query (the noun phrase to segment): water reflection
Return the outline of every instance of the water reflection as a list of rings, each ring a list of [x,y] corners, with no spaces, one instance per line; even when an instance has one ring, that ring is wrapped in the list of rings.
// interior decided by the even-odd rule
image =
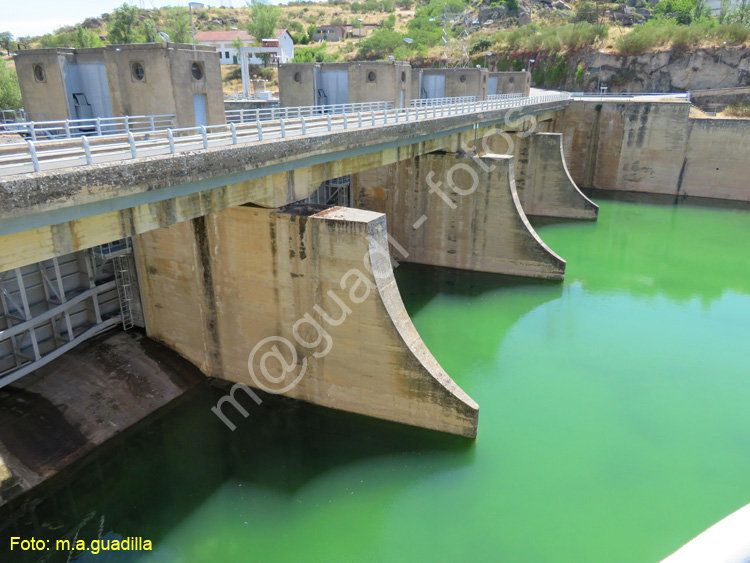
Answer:
[[[260,407],[248,401],[249,417],[238,424],[236,432],[229,431],[209,410],[227,391],[226,383],[216,381],[199,386],[103,447],[65,473],[0,509],[0,536],[52,540],[51,546],[59,539],[86,540],[138,537],[148,539],[158,547],[169,533],[228,483],[242,483],[290,497],[328,472],[367,459],[410,453],[447,454],[440,468],[461,466],[472,462],[474,444],[468,440],[340,412],[274,396],[265,396]],[[68,561],[69,552],[31,553],[10,552],[7,541],[0,548],[0,561]],[[98,555],[86,554],[77,560],[131,560],[145,554],[133,552],[103,553]],[[420,478],[430,471],[428,466],[420,471]]]

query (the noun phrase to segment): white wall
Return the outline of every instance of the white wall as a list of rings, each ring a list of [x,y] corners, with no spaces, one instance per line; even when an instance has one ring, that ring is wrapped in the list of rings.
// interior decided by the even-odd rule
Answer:
[[[227,64],[239,64],[239,53],[232,45],[232,41],[202,41],[200,45],[215,47],[220,55],[220,62],[222,65]],[[249,42],[243,42],[243,46],[247,47],[253,44]],[[237,63],[235,63],[234,59],[235,55],[237,58]],[[228,53],[228,57],[224,56]]]
[[[707,0],[706,2],[707,6],[711,9],[712,15],[719,15],[721,10],[721,0]],[[732,9],[736,9],[739,3],[739,0],[730,0],[730,5]]]
[[[289,62],[293,59],[294,55],[294,44],[290,34],[286,31],[279,39],[279,43],[281,51],[280,60],[281,63]]]

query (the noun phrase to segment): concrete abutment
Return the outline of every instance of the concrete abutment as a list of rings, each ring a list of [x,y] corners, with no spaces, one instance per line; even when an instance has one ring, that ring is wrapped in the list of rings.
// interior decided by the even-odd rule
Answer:
[[[301,204],[275,210],[242,206],[140,235],[137,246],[142,295],[149,336],[163,342],[201,368],[204,373],[328,407],[470,437],[477,436],[478,405],[455,384],[426,348],[407,314],[396,285],[388,251],[385,215],[368,211],[336,207],[324,210]],[[225,405],[225,415],[237,425],[241,424],[240,415]]]

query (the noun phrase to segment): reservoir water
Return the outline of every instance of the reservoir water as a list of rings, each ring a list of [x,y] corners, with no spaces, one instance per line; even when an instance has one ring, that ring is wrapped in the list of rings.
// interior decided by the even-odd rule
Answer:
[[[633,562],[659,561],[716,521],[750,501],[750,212],[746,210],[603,200],[597,223],[561,222],[537,227],[546,243],[569,262],[564,284],[407,265],[395,271],[405,303],[425,343],[450,375],[480,404],[479,436],[473,442],[270,397],[230,433],[209,411],[221,391],[210,385],[200,387],[105,448],[97,456],[31,495],[35,507],[3,512],[3,534],[92,540],[138,537],[154,542],[154,551],[78,555],[78,561],[207,562],[264,561],[386,561]],[[37,556],[11,556],[0,547],[1,560],[36,560]],[[49,553],[50,560],[67,561],[68,553]]]

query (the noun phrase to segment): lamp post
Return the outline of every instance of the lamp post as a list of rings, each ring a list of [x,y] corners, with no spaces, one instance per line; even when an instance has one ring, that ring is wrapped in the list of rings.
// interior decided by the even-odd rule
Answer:
[[[488,62],[487,58],[488,56],[492,56],[494,54],[491,52],[485,52],[484,57],[485,68],[489,68],[488,66]]]
[[[534,60],[533,58],[529,60],[529,72],[531,72],[534,61],[535,63],[535,58]]]
[[[356,21],[359,22],[359,45],[361,45],[362,36],[363,28],[363,19],[358,17]]]
[[[402,49],[402,63],[405,63],[405,46],[406,44],[410,44],[414,41],[413,40],[412,38],[405,37],[403,38]]]
[[[196,49],[195,38],[194,28],[193,21],[193,8],[203,8],[205,4],[198,2],[189,2],[188,7],[189,5],[190,17],[191,30],[192,40],[192,47],[194,51]]]
[[[724,41],[721,48],[720,49],[720,54],[718,62],[718,64],[721,64],[723,53],[723,51],[727,43],[727,41]]]

